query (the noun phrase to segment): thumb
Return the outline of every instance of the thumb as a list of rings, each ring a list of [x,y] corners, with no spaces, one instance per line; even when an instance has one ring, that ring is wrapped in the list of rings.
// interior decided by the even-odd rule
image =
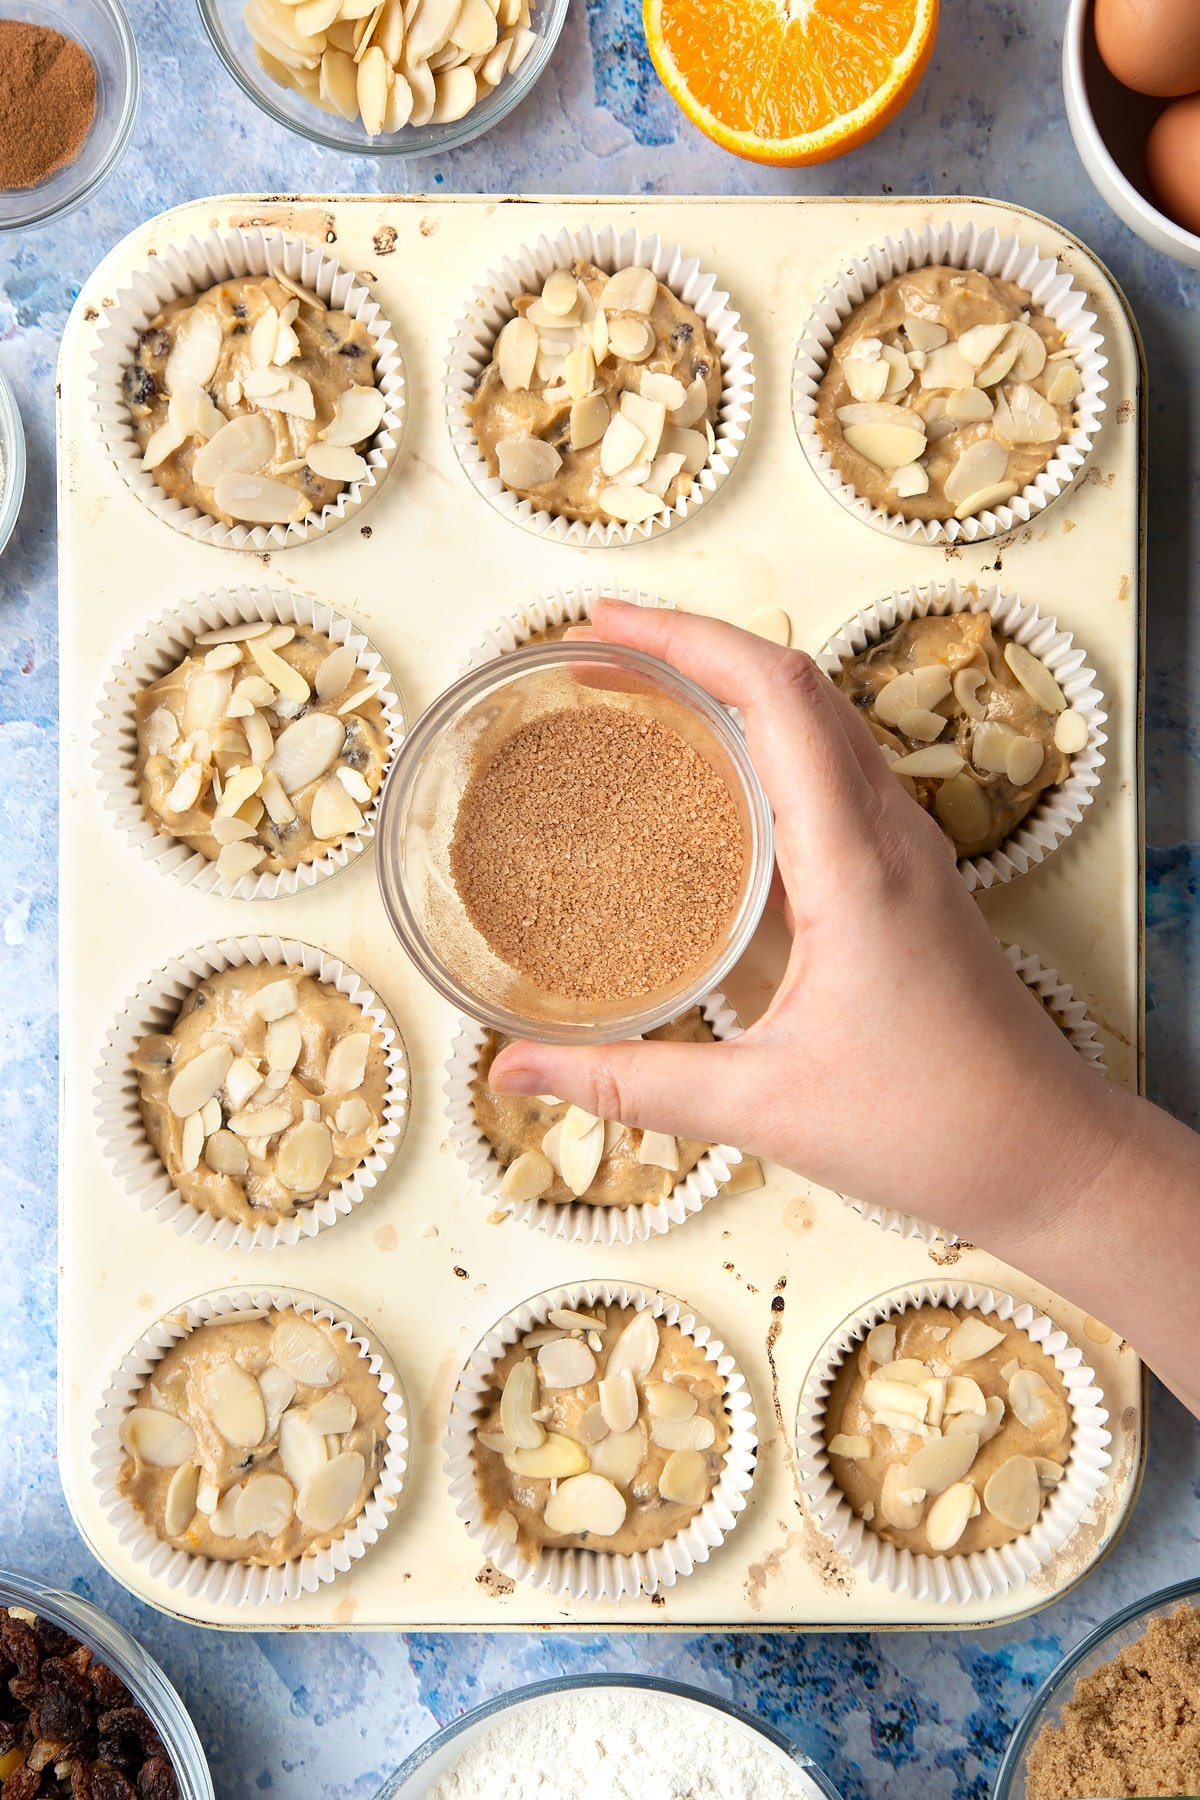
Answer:
[[[626,1125],[704,1141],[720,1141],[749,1149],[758,1131],[754,1050],[741,1038],[728,1042],[705,1045],[639,1041],[588,1048],[563,1048],[521,1041],[508,1047],[493,1062],[488,1079],[494,1092],[508,1094],[552,1094],[599,1117]]]

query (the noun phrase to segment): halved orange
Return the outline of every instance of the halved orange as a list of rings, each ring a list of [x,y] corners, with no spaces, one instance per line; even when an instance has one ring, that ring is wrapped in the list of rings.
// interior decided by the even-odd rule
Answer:
[[[899,112],[915,91],[932,52],[937,26],[939,0],[643,0],[644,29],[654,65],[669,93],[697,127],[724,148],[756,162],[784,165],[817,163],[838,156],[871,138]]]

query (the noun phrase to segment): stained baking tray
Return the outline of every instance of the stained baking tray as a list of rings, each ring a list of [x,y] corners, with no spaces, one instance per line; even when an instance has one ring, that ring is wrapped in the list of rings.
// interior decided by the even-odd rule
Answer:
[[[1143,1462],[1144,1378],[1138,1359],[1107,1328],[977,1249],[930,1248],[861,1220],[838,1198],[776,1168],[765,1190],[720,1201],[662,1239],[599,1252],[489,1219],[446,1139],[441,1085],[454,1017],[422,984],[388,935],[369,855],[317,890],[266,904],[207,898],[142,864],[102,811],[89,748],[101,681],[142,622],[197,592],[245,581],[302,587],[349,615],[384,652],[413,718],[449,680],[488,625],[544,590],[616,580],[739,622],[767,603],[787,608],[796,644],[815,649],[869,598],[933,578],[999,582],[1055,616],[1085,644],[1109,702],[1107,762],[1097,800],[1073,838],[1040,868],[979,900],[996,933],[1059,969],[1091,1006],[1114,1080],[1135,1088],[1141,1072],[1142,813],[1140,772],[1144,501],[1143,366],[1126,301],[1089,251],[1045,218],[986,200],[310,198],[202,199],[133,230],[85,283],[65,333],[59,371],[60,624],[62,749],[60,1461],[70,1507],[93,1552],[131,1590],[162,1609],[220,1627],[501,1628],[505,1627],[862,1628],[977,1625],[1024,1615],[1077,1583],[1112,1544],[1135,1497]],[[394,1354],[409,1389],[416,1425],[411,1479],[390,1530],[350,1573],[291,1604],[240,1611],[191,1600],[134,1564],[100,1509],[89,1471],[93,1420],[109,1370],[153,1317],[205,1289],[271,1281],[319,1292],[364,1320]],[[439,1444],[453,1382],[469,1350],[497,1317],[536,1290],[588,1276],[632,1279],[685,1297],[736,1350],[753,1388],[763,1441],[756,1488],[738,1528],[710,1562],[667,1592],[620,1606],[564,1604],[485,1568],[448,1499]],[[1105,1389],[1113,1434],[1112,1481],[1095,1514],[1043,1573],[1002,1599],[951,1607],[894,1595],[846,1569],[802,1509],[790,1439],[798,1392],[815,1350],[843,1317],[879,1291],[950,1266],[955,1275],[1011,1288],[1050,1312],[1084,1347]],[[247,223],[301,234],[365,276],[392,320],[407,362],[411,421],[397,465],[372,502],[341,530],[274,556],[198,545],[158,522],[123,485],[96,437],[86,379],[101,312],[154,249],[195,233]],[[791,425],[788,377],[797,334],[825,280],[885,234],[947,218],[1016,233],[1058,256],[1090,296],[1108,345],[1109,406],[1091,464],[1065,497],[1009,537],[949,550],[894,542],[845,515],[809,471]],[[756,354],[757,394],[750,440],[727,485],[690,523],[657,542],[589,553],[515,530],[476,494],[457,462],[443,414],[440,379],[452,331],[476,283],[521,243],[590,222],[637,228],[683,246],[728,287]],[[326,1234],[264,1257],[200,1247],[138,1211],[102,1157],[92,1119],[93,1068],[113,1013],[148,971],[206,938],[258,931],[316,942],[358,967],[395,1012],[412,1056],[413,1118],[403,1149],[375,1196]],[[728,988],[747,1022],[762,1010],[782,963],[780,927],[769,920]]]

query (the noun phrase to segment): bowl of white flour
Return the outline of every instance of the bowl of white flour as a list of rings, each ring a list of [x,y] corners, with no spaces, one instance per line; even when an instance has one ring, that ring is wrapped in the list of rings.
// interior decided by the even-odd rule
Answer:
[[[375,1800],[839,1800],[837,1790],[817,1766],[780,1734],[720,1699],[676,1683],[633,1676],[599,1675],[540,1682],[511,1692],[455,1720],[414,1752],[381,1789]]]

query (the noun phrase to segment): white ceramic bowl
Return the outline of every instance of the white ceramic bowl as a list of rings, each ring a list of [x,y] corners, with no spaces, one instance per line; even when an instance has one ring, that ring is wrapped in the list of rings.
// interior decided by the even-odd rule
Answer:
[[[1097,48],[1093,26],[1094,0],[1070,0],[1063,41],[1063,77],[1067,118],[1079,154],[1095,186],[1110,207],[1143,241],[1181,263],[1200,268],[1200,238],[1164,215],[1148,197],[1143,153],[1148,132],[1164,103],[1125,88],[1107,71]]]

